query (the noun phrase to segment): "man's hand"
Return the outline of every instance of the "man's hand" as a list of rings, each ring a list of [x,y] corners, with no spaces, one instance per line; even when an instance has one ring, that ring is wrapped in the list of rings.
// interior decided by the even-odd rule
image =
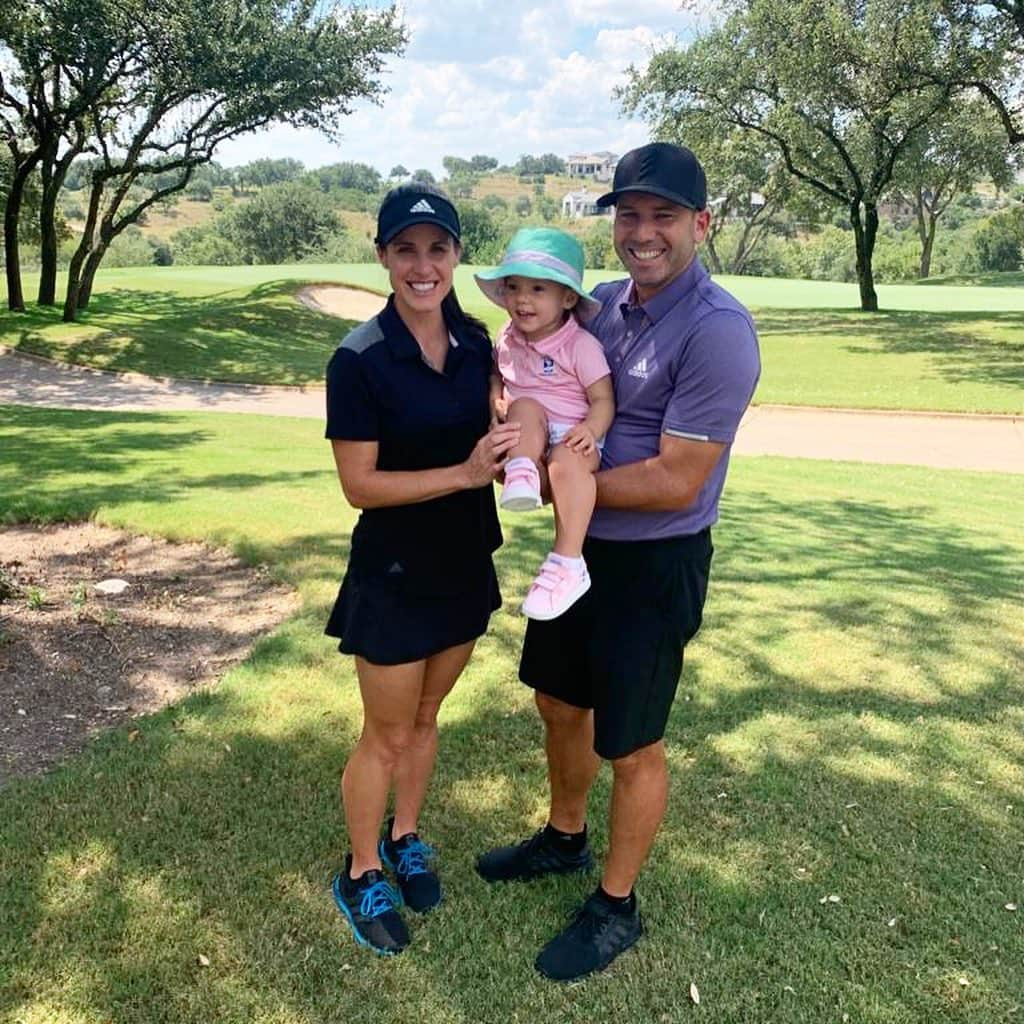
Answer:
[[[589,455],[596,450],[596,439],[592,430],[585,422],[580,422],[571,428],[562,439],[562,443],[570,450],[581,455]]]

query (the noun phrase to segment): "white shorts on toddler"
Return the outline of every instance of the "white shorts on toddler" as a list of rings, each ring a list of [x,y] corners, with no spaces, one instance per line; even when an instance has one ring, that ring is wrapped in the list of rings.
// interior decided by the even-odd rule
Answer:
[[[549,451],[563,441],[565,435],[577,424],[559,422],[548,420],[548,443]],[[596,442],[597,451],[603,451],[605,440],[602,438]]]

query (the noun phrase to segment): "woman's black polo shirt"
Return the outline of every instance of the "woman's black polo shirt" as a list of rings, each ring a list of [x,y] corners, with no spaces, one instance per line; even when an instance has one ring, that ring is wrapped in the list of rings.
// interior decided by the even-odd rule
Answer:
[[[348,334],[331,358],[327,371],[327,439],[378,442],[378,470],[423,470],[463,463],[489,425],[489,378],[492,362],[491,345],[484,333],[448,327],[455,344],[449,347],[443,374],[436,371],[424,360],[420,347],[396,311],[393,295],[383,311]],[[491,484],[408,505],[363,510],[353,532],[348,573],[363,583],[379,579],[422,593],[457,593],[479,578],[482,565],[502,542]]]

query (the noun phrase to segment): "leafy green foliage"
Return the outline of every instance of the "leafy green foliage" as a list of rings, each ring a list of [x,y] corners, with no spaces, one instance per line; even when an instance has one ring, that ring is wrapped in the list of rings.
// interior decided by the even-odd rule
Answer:
[[[871,268],[878,223],[877,206],[890,187],[898,160],[922,127],[949,106],[952,87],[937,76],[947,55],[935,30],[939,0],[867,0],[856,5],[834,0],[736,0],[726,21],[685,47],[669,48],[655,55],[646,71],[633,70],[628,86],[620,93],[626,109],[643,114],[662,138],[685,138],[689,130],[753,136],[795,179],[847,211],[853,227],[858,277],[865,310],[878,308]]]
[[[979,271],[1013,271],[1020,270],[1024,261],[1024,209],[1019,205],[1011,210],[996,215],[986,221],[973,236],[971,251],[975,269]]]
[[[305,180],[326,192],[353,190],[375,195],[380,192],[383,183],[380,173],[373,167],[365,163],[353,162],[341,162],[323,166],[307,172]]]
[[[249,202],[237,205],[222,215],[221,233],[236,246],[244,262],[276,264],[295,261],[322,249],[329,236],[343,232],[341,221],[333,211],[323,203],[319,192],[299,182],[289,182],[261,189]]]

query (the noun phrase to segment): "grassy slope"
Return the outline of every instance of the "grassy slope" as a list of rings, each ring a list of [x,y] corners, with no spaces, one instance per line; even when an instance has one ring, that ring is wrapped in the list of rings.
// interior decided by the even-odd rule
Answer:
[[[764,374],[757,400],[797,404],[1011,413],[1024,411],[1024,291],[1017,287],[893,286],[879,290],[886,312],[872,316],[857,312],[855,286],[834,283],[725,277],[721,282],[756,311],[763,346]],[[271,383],[319,382],[326,358],[346,329],[343,322],[307,311],[292,301],[291,292],[303,281],[346,282],[383,292],[388,286],[382,268],[368,265],[308,265],[277,267],[145,268],[106,271],[100,276],[93,308],[77,325],[62,325],[56,311],[32,309],[26,317],[0,312],[0,341],[33,352],[96,366],[161,374]],[[496,328],[504,314],[484,298],[471,279],[472,268],[462,267],[456,282],[464,305]],[[588,275],[588,285],[617,276],[604,271]]]
[[[318,426],[307,422],[207,415],[151,416],[0,410],[0,517],[96,517],[131,529],[227,541],[298,585],[305,611],[273,635],[220,688],[139,722],[136,743],[119,730],[48,778],[15,784],[0,793],[0,1019],[6,1022],[303,1022],[428,1019],[439,1024],[680,1020],[697,1011],[723,1023],[869,1021],[878,1024],[1006,1021],[1020,1003],[1021,919],[1003,904],[1023,901],[1024,625],[1019,569],[1024,551],[1023,478],[768,459],[736,459],[717,541],[715,578],[704,630],[689,654],[670,728],[673,795],[668,818],[640,891],[650,935],[608,975],[570,989],[543,983],[531,969],[532,955],[587,888],[582,880],[559,880],[523,888],[485,888],[469,867],[481,845],[523,834],[543,820],[545,782],[536,715],[514,672],[523,620],[504,610],[443,713],[441,764],[423,824],[443,852],[448,897],[436,914],[412,922],[416,947],[392,964],[371,959],[346,936],[325,888],[344,844],[333,781],[359,726],[352,670],[319,632],[344,560],[353,514],[341,500]],[[511,609],[550,536],[549,516],[510,517],[499,569]],[[604,813],[594,812],[595,842],[605,845]],[[691,979],[704,996],[698,1011],[686,1000]],[[597,783],[596,808],[609,796],[606,773]]]

